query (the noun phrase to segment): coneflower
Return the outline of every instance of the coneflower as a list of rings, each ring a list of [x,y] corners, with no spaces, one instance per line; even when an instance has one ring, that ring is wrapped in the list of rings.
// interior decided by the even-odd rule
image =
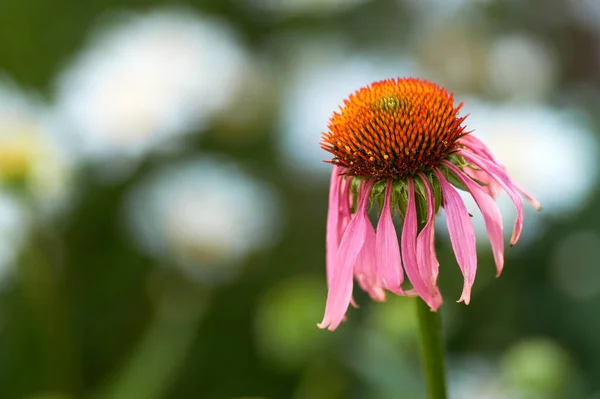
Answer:
[[[466,116],[459,116],[463,103],[455,105],[453,95],[432,82],[413,78],[400,78],[375,82],[349,96],[330,120],[328,131],[323,134],[321,147],[333,155],[333,169],[330,188],[326,251],[328,295],[324,319],[318,327],[335,330],[341,322],[352,299],[353,280],[375,300],[384,301],[386,290],[401,295],[419,295],[434,312],[441,306],[442,298],[437,283],[439,265],[434,246],[435,217],[440,207],[444,207],[451,244],[464,278],[464,285],[459,301],[469,304],[477,266],[475,236],[469,214],[456,188],[467,191],[472,195],[483,216],[499,276],[503,268],[504,254],[502,218],[494,199],[501,189],[507,192],[516,207],[517,215],[510,243],[514,245],[518,241],[523,225],[522,194],[539,210],[540,204],[512,180],[484,143],[467,131],[464,123]],[[368,216],[371,208],[378,210],[378,222],[375,230]],[[399,243],[393,219],[396,214],[403,225]],[[407,292],[402,286],[405,273],[413,288]]]

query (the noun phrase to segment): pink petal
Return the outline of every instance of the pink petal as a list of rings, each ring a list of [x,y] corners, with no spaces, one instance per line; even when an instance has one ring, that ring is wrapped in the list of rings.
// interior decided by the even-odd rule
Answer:
[[[400,295],[404,295],[404,291],[400,287],[404,279],[404,275],[401,261],[399,244],[397,234],[393,222],[391,208],[391,203],[392,181],[387,181],[384,203],[381,215],[378,222],[376,236],[376,255],[377,267],[382,280],[383,286],[390,291]]]
[[[464,145],[467,149],[480,156],[498,165],[505,170],[505,167],[500,162],[496,160],[491,151],[480,139],[470,134],[469,134],[460,138],[460,144]],[[495,199],[501,191],[501,186],[488,174],[482,171],[469,168],[463,171],[471,177],[486,185],[484,189],[486,191]]]
[[[503,166],[493,155],[490,149],[477,137],[471,134],[469,134],[464,136],[460,138],[461,143],[474,153],[502,167]]]
[[[465,168],[464,173],[473,179],[474,179],[483,184],[482,188],[489,195],[494,199],[498,196],[501,191],[501,186],[488,174],[478,169],[469,168]]]
[[[435,173],[438,178],[441,187],[448,229],[451,242],[458,263],[464,277],[464,282],[463,291],[459,300],[469,304],[470,300],[471,289],[475,278],[477,263],[477,259],[474,230],[470,220],[469,214],[460,196],[454,188],[445,178],[439,170],[435,170]]]
[[[350,222],[342,238],[332,270],[332,277],[328,293],[324,318],[322,322],[317,325],[321,328],[327,328],[332,331],[336,329],[343,320],[347,309],[352,297],[353,283],[353,272],[356,261],[364,245],[366,239],[368,218],[366,212],[372,182],[365,182],[361,190],[358,208],[354,218]]]
[[[513,202],[517,211],[517,216],[510,243],[513,245],[517,242],[521,234],[524,216],[523,209],[523,204],[521,199],[513,184],[510,180],[506,173],[500,166],[474,154],[464,150],[459,150],[459,154],[463,156],[468,161],[487,173],[498,182],[507,193]]]
[[[419,175],[425,187],[427,193],[428,219],[426,224],[420,233],[417,238],[417,258],[424,281],[428,286],[430,293],[437,289],[437,280],[439,268],[439,263],[436,256],[435,247],[435,202],[433,194],[427,178],[422,172]]]
[[[355,265],[355,276],[361,288],[368,293],[373,300],[380,301],[385,301],[385,292],[383,289],[381,280],[377,272],[376,265],[376,234],[371,222],[367,218],[366,227],[366,238],[365,243]]]
[[[401,243],[402,258],[407,275],[415,290],[419,295],[430,307],[434,311],[438,309],[442,302],[442,299],[438,292],[430,292],[420,273],[416,253],[417,229],[417,217],[415,200],[414,195],[414,181],[409,177],[408,179],[408,203],[402,232]]]
[[[340,189],[341,196],[339,203],[339,211],[338,234],[340,240],[351,218],[350,205],[350,201],[352,197],[350,193],[351,179],[343,178],[341,182]],[[346,171],[344,169],[340,168],[342,171]]]
[[[328,286],[330,286],[333,273],[333,267],[337,254],[337,250],[340,243],[340,233],[338,225],[340,221],[340,184],[343,178],[340,174],[340,168],[334,165],[331,177],[330,185],[328,211],[326,234],[326,266]]]
[[[492,248],[493,253],[497,270],[497,277],[501,274],[503,268],[504,256],[503,227],[501,213],[493,199],[485,191],[482,187],[471,179],[461,170],[453,164],[444,160],[444,164],[460,179],[470,192],[482,213]]]
[[[499,166],[502,170],[506,172],[506,168],[498,161],[495,158],[488,147],[479,139],[476,136],[468,135],[461,138],[461,144],[465,145],[467,149],[485,159]],[[507,176],[513,187],[523,195],[532,205],[537,210],[541,210],[541,204],[530,194],[517,184],[507,174]]]
[[[512,181],[514,187],[528,200],[537,211],[541,210],[542,206],[537,200],[537,199],[526,191],[519,185],[515,183],[511,179],[511,183]]]

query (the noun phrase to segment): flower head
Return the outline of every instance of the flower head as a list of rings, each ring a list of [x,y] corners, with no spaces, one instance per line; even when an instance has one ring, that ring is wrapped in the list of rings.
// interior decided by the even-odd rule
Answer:
[[[502,271],[504,247],[502,232],[502,219],[494,199],[501,189],[506,191],[517,209],[517,216],[510,245],[516,244],[522,229],[523,215],[522,194],[538,209],[539,203],[514,182],[484,144],[464,128],[465,116],[458,115],[463,103],[455,105],[453,95],[432,82],[411,78],[402,78],[375,82],[349,96],[330,120],[329,131],[323,134],[321,146],[333,156],[327,227],[327,277],[329,290],[324,320],[318,326],[332,330],[340,324],[352,299],[353,279],[375,300],[385,300],[385,290],[401,295],[419,295],[435,312],[443,302],[437,285],[438,263],[434,246],[435,216],[440,207],[444,207],[452,247],[464,278],[463,291],[459,301],[469,303],[477,265],[475,236],[468,211],[456,189],[465,190],[472,195],[483,215],[499,275]],[[378,204],[378,220],[376,231],[369,218],[369,208]],[[398,215],[402,225],[401,238],[399,243],[393,220],[394,214]],[[408,291],[402,287],[405,272],[413,288]]]

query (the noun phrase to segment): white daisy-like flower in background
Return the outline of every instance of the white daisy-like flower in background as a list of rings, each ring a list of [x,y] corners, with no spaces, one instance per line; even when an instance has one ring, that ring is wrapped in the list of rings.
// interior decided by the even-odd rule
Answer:
[[[283,164],[297,172],[316,174],[326,178],[331,172],[331,165],[322,161],[327,158],[326,154],[320,147],[321,134],[326,131],[332,109],[337,109],[345,98],[359,87],[365,86],[374,81],[385,79],[394,76],[413,75],[413,65],[406,59],[399,56],[393,57],[383,54],[347,51],[345,43],[334,38],[326,39],[320,37],[307,40],[292,41],[285,43],[289,65],[283,78],[285,82],[281,96],[278,122],[279,130],[278,143]]]
[[[472,357],[453,360],[449,380],[450,397],[454,399],[468,399],[472,398],[485,399],[524,399],[514,388],[502,383],[497,377],[498,371],[488,360],[482,358]]]
[[[17,185],[25,190],[24,194],[32,198],[42,210],[54,211],[62,209],[67,205],[71,192],[72,163],[63,149],[60,139],[56,136],[54,127],[49,123],[48,110],[35,95],[23,92],[14,84],[5,81],[0,83],[0,182],[5,187]]]
[[[192,278],[208,283],[231,279],[237,275],[245,255],[273,244],[279,227],[280,217],[279,207],[275,192],[271,187],[246,174],[234,163],[204,157],[197,160],[190,160],[168,166],[147,177],[133,189],[126,204],[126,218],[129,223],[128,228],[140,249],[162,262],[175,264]]]
[[[57,115],[60,123],[70,134],[74,143],[74,150],[82,156],[100,160],[113,159],[137,159],[152,150],[165,150],[177,146],[176,136],[202,130],[212,115],[228,106],[237,91],[247,57],[232,29],[222,21],[199,15],[189,10],[161,10],[143,14],[127,14],[96,31],[83,52],[77,56],[60,76],[57,83]]]
[[[0,192],[0,290],[6,278],[10,276],[20,250],[25,242],[28,226],[28,216],[27,211],[17,199],[13,196]]]

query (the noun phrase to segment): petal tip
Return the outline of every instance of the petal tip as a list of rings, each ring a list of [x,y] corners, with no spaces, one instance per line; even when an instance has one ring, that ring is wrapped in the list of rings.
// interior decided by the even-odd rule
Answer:
[[[465,298],[461,297],[460,299],[455,302],[460,303],[461,303],[461,302],[468,306],[470,303],[470,298]]]
[[[518,242],[520,234],[517,234],[514,230],[509,243],[510,247],[513,247]]]
[[[443,300],[439,292],[437,292],[430,298],[429,298],[425,301],[430,308],[431,312],[437,312],[437,311],[441,306],[443,304]]]
[[[329,330],[330,331],[334,331],[339,326],[340,322],[334,323],[331,321],[329,320],[325,321],[325,320],[322,322],[317,324],[317,327],[324,330],[325,329]]]
[[[471,286],[465,286],[461,295],[461,296],[457,302],[458,303],[462,302],[466,305],[468,305],[470,304],[471,296]]]

